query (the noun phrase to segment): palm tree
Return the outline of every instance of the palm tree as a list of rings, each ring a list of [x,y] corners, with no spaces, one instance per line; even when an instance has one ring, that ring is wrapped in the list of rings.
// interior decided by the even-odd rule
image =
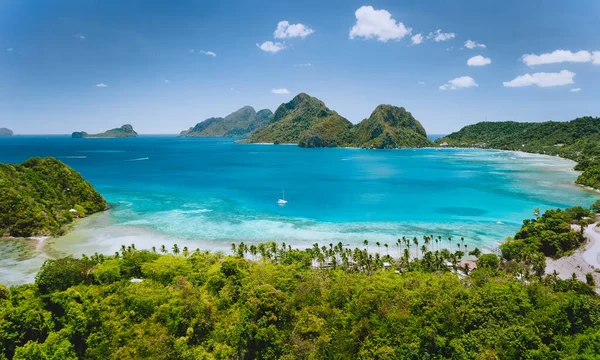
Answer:
[[[168,252],[168,251],[165,245],[163,245],[165,244],[161,245],[160,251],[165,254]]]
[[[174,244],[172,250],[175,255],[178,255],[180,251],[178,245],[176,244]]]
[[[381,246],[380,242],[376,242],[376,244],[378,248],[378,254],[380,251],[380,244]]]
[[[419,242],[416,236],[415,238],[414,236],[413,241],[413,242],[416,248],[416,257],[418,260],[418,248]]]
[[[189,253],[188,247],[186,246],[184,246],[183,251],[183,255],[184,257],[188,257]]]
[[[233,244],[232,242],[231,247],[232,252],[235,256],[236,252],[236,244],[234,243]]]
[[[386,248],[386,255],[390,256],[389,255],[389,245],[386,243],[384,243],[384,247]]]
[[[363,244],[366,248],[367,252],[368,250],[368,244],[369,244],[368,240],[364,240],[363,243]]]
[[[152,252],[155,253],[156,253],[156,247],[154,246],[152,246]]]

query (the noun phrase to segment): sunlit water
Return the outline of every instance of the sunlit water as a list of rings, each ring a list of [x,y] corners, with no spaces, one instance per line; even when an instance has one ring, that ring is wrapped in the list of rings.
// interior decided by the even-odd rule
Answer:
[[[61,136],[0,138],[0,162],[18,163],[32,156],[54,156],[76,169],[100,191],[112,206],[111,211],[82,220],[66,237],[40,242],[36,240],[0,240],[0,283],[12,284],[32,281],[36,271],[46,258],[70,254],[114,253],[123,244],[135,243],[138,248],[158,247],[162,244],[227,250],[232,242],[256,243],[273,239],[303,248],[317,242],[324,244],[342,242],[352,246],[361,244],[364,239],[393,245],[398,237],[430,235],[459,238],[463,237],[470,248],[494,249],[499,241],[516,232],[524,218],[530,217],[535,207],[543,209],[591,203],[597,195],[572,184],[578,174],[571,169],[575,163],[557,158],[510,152],[459,149],[379,150],[341,149],[302,149],[295,146],[254,145],[238,144],[229,139],[184,139],[163,136],[145,137],[134,139],[73,139]],[[281,206],[276,203],[284,189],[288,204]]]

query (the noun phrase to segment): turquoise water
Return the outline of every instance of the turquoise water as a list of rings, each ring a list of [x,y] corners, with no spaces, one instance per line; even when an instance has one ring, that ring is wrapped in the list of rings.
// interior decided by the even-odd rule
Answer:
[[[275,240],[302,247],[315,243],[343,242],[358,246],[364,240],[394,243],[398,237],[430,234],[459,237],[464,236],[469,246],[492,250],[507,236],[513,234],[537,206],[543,209],[591,203],[597,195],[572,184],[578,173],[571,170],[573,163],[564,159],[510,152],[457,149],[362,150],[358,149],[302,149],[295,146],[285,146],[236,144],[232,139],[183,139],[165,136],[145,136],[135,139],[73,139],[62,136],[19,137],[0,139],[0,162],[18,163],[32,156],[54,156],[76,169],[99,190],[113,207],[110,212],[83,221],[69,236],[42,244],[24,240],[0,241],[0,275],[10,279],[4,282],[19,282],[21,278],[31,279],[35,267],[44,257],[74,253],[113,252],[123,244],[137,243],[138,248],[174,242],[191,246],[227,249],[232,241],[256,242]],[[288,202],[285,206],[277,205],[283,188]],[[22,267],[30,270],[23,278]]]

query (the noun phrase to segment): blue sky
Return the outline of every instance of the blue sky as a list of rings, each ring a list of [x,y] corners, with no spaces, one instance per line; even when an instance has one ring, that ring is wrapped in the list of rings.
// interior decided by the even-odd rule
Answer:
[[[21,134],[63,134],[78,130],[96,132],[131,122],[139,133],[177,133],[208,117],[223,116],[245,105],[274,110],[300,92],[307,92],[355,123],[369,116],[377,104],[386,103],[404,107],[423,123],[429,134],[446,133],[485,119],[522,121],[569,120],[584,115],[600,116],[600,52],[598,25],[600,0],[571,1],[372,1],[172,1],[104,0],[50,1],[0,0],[0,127],[8,127]],[[275,52],[264,51],[257,46],[269,41],[284,50]],[[486,46],[467,49],[464,44],[469,40]]]

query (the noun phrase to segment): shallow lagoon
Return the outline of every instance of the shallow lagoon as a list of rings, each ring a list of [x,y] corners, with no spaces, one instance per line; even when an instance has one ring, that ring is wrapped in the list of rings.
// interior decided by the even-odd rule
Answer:
[[[164,136],[145,136],[135,139],[74,139],[64,136],[32,137],[20,136],[0,140],[0,162],[20,162],[32,156],[54,156],[81,172],[106,198],[113,207],[110,211],[81,221],[68,236],[40,243],[35,240],[4,240],[0,242],[0,283],[11,284],[32,281],[35,271],[45,258],[69,254],[113,253],[123,244],[135,243],[138,248],[174,244],[194,248],[228,249],[232,241],[251,243],[276,239],[302,248],[317,242],[324,244],[341,242],[358,246],[364,240],[393,244],[398,237],[432,235],[463,237],[470,248],[478,247],[493,250],[502,239],[518,230],[522,219],[531,216],[534,207],[543,209],[591,203],[598,194],[573,185],[577,173],[571,170],[573,162],[559,158],[511,152],[463,149],[410,149],[383,151],[352,149],[303,149],[293,146],[251,145],[237,144],[232,139],[187,139]],[[288,205],[280,206],[276,203],[284,189]]]

